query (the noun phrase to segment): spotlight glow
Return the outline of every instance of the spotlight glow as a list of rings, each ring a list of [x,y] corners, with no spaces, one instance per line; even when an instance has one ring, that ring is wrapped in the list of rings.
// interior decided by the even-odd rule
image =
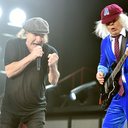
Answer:
[[[26,15],[24,11],[18,8],[17,8],[13,10],[12,10],[9,17],[10,22],[9,25],[20,27],[21,27],[24,22],[26,19]]]
[[[76,100],[76,94],[72,92],[71,91],[70,97],[72,100]]]

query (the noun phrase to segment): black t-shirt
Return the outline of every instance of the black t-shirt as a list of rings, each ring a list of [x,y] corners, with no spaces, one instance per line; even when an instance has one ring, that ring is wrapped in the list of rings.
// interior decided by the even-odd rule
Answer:
[[[49,53],[57,53],[56,49],[51,46],[47,44],[45,44],[44,43],[43,48],[44,53],[42,58],[41,59],[41,67],[40,71],[37,71],[37,69],[36,60],[30,63],[21,73],[14,77],[10,78],[6,78],[6,84],[5,95],[3,101],[3,108],[5,108],[9,111],[20,115],[24,115],[26,114],[35,112],[41,110],[45,110],[46,106],[45,89],[45,78],[47,78],[48,70],[48,61],[47,63]],[[9,64],[15,61],[18,61],[22,59],[29,54],[29,52],[26,45],[26,40],[17,38],[15,39],[9,40],[7,43],[5,51],[5,65]]]

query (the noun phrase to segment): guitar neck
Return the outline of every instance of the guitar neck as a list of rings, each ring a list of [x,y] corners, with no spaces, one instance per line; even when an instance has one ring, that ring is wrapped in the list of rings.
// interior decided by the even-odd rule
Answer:
[[[125,55],[124,53],[120,60],[117,64],[110,76],[112,79],[113,81],[115,77],[120,70],[124,62],[127,57],[126,53]]]

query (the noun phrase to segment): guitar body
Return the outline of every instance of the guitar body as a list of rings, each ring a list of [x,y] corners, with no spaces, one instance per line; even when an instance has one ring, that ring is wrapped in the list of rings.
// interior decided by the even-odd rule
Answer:
[[[104,86],[105,85],[100,85],[103,91],[100,93],[101,97],[101,104],[100,104],[102,109],[105,110],[107,109],[110,104],[113,97],[118,93],[119,89],[120,86],[116,80],[115,80],[111,83],[108,93],[105,93],[104,89],[105,91]]]
[[[118,83],[119,78],[121,73],[119,72],[118,72],[115,78],[114,79],[113,81],[110,76],[112,74],[108,74],[105,78],[105,81],[103,85],[100,85],[100,97],[101,103],[100,104],[102,109],[105,110],[107,109],[110,104],[113,97],[118,93],[120,86]],[[107,86],[108,91],[106,94],[105,90],[105,86]],[[112,66],[112,68],[114,68],[116,64],[114,63]]]

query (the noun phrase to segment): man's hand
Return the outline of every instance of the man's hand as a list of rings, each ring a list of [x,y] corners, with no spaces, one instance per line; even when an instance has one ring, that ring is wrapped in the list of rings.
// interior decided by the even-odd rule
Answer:
[[[51,67],[55,65],[58,61],[59,58],[57,54],[55,53],[51,53],[53,54],[49,54],[48,57],[48,66]]]
[[[44,53],[41,46],[40,45],[36,45],[38,46],[34,47],[31,53],[31,55],[33,59],[34,60],[39,57],[42,57]]]
[[[104,74],[101,72],[97,72],[96,77],[96,78],[99,82],[102,86],[104,82]]]

